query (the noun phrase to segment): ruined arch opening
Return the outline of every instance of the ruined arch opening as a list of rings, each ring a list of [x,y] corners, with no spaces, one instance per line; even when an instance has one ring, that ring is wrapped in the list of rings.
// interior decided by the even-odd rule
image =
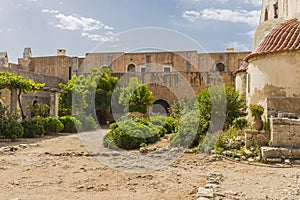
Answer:
[[[127,72],[135,72],[136,70],[136,66],[132,63],[128,65],[127,68]]]
[[[168,102],[162,99],[158,99],[160,100],[156,100],[153,104],[151,108],[151,114],[169,115],[169,110],[170,106]]]
[[[217,63],[216,66],[216,71],[223,72],[225,71],[225,65],[222,63]]]

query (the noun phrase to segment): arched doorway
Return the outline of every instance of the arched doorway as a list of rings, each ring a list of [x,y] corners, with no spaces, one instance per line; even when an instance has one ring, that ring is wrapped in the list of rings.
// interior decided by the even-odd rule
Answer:
[[[135,72],[136,70],[136,66],[132,63],[128,65],[127,68],[127,72]]]
[[[169,115],[169,110],[170,106],[168,102],[162,99],[158,99],[160,100],[156,100],[153,104],[151,108],[151,114],[158,114],[165,115]]]

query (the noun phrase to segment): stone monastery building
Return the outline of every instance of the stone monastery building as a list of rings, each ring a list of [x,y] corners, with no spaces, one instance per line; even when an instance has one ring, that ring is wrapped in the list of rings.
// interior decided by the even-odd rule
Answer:
[[[195,51],[169,52],[155,52],[133,53],[116,52],[110,53],[87,53],[85,57],[69,57],[64,49],[58,49],[56,56],[34,57],[31,48],[24,48],[23,57],[18,59],[18,64],[9,63],[6,51],[0,54],[0,70],[10,72],[30,78],[38,82],[47,84],[44,90],[38,93],[34,93],[27,95],[23,95],[22,99],[24,108],[29,105],[34,101],[51,105],[51,116],[57,116],[57,100],[59,93],[58,84],[67,82],[73,74],[77,75],[89,72],[89,67],[98,68],[110,68],[112,71],[112,76],[116,76],[120,78],[126,75],[131,75],[138,76],[143,82],[147,83],[155,98],[153,103],[160,105],[166,110],[177,100],[191,97],[191,92],[188,88],[193,90],[193,93],[197,93],[209,85],[224,83],[230,86],[234,86],[234,73],[241,66],[244,58],[251,52],[234,52],[234,49],[227,49],[226,52],[218,53],[199,53]],[[6,91],[2,91],[2,103],[9,105],[14,109],[18,106],[15,100],[15,94]]]

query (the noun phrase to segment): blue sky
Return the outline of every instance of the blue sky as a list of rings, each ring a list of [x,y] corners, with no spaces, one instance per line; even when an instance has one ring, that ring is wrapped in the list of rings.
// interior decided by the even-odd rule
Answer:
[[[228,47],[233,47],[238,51],[251,51],[254,31],[259,20],[261,0],[135,0],[1,0],[0,9],[0,51],[7,51],[11,62],[16,62],[17,57],[21,57],[24,47],[32,47],[33,56],[55,55],[58,48],[66,49],[69,56],[83,56],[86,52],[91,52],[97,47],[103,51],[112,51],[108,47],[114,47],[116,51],[121,50],[131,50],[135,47],[120,48],[120,42],[126,38],[129,45],[135,43],[137,38],[142,41],[148,39],[148,48],[151,42],[161,44],[160,48],[171,50],[193,50],[193,45],[187,46],[183,39],[180,43],[176,37],[168,37],[169,33],[179,34],[187,38],[191,38],[203,47],[207,52],[222,52]],[[146,27],[158,27],[150,29]],[[160,37],[160,33],[165,36]]]

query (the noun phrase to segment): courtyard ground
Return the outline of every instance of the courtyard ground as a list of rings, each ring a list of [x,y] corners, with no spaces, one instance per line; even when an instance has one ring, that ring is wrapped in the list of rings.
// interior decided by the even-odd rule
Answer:
[[[126,171],[121,167],[128,165],[127,158],[115,152],[111,153],[104,151],[97,154],[89,152],[81,138],[76,134],[28,140],[17,143],[1,143],[1,146],[11,146],[1,148],[0,161],[0,199],[6,200],[53,199],[121,199],[152,200],[173,199],[197,199],[198,189],[203,197],[200,198],[198,193],[198,199],[235,199],[300,199],[300,167],[296,166],[276,165],[269,165],[254,163],[235,162],[227,159],[195,153],[191,154],[184,153],[178,159],[155,171],[143,172]],[[112,165],[100,161],[99,156],[111,161]],[[205,190],[205,188],[213,188],[214,194],[203,194],[203,190],[208,193],[212,190]],[[140,154],[134,151],[130,154]]]

